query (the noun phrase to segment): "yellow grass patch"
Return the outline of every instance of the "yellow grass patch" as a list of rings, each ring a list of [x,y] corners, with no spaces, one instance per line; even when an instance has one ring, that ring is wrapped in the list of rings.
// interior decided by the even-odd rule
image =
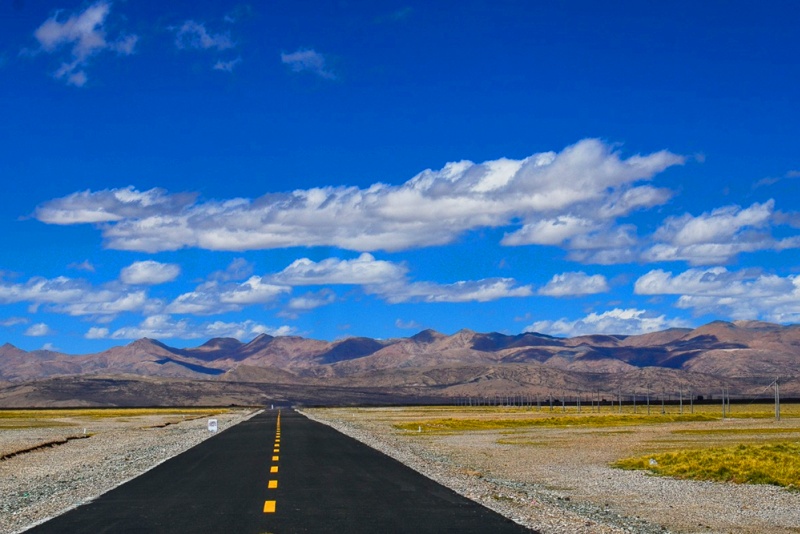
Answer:
[[[600,414],[596,415],[567,415],[509,418],[457,418],[433,419],[395,424],[395,428],[406,431],[429,432],[455,432],[489,430],[499,430],[534,427],[607,427],[699,421],[711,421],[716,419],[712,416],[701,414],[627,415]]]
[[[683,450],[624,459],[616,462],[612,465],[620,468],[645,470],[657,474],[679,478],[755,484],[769,484],[793,488],[800,488],[800,443],[792,442],[781,442],[766,444],[742,444],[733,446]]]

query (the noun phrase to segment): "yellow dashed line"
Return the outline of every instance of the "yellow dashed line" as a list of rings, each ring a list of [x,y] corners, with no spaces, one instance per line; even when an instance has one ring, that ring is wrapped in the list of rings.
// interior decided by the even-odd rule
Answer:
[[[281,413],[279,410],[277,417],[276,434],[272,459],[273,463],[279,461],[279,455],[278,457],[281,431],[280,425],[281,421]],[[276,509],[276,500],[268,500],[264,502],[263,513],[275,513]],[[278,485],[278,479],[272,479],[268,481],[268,489],[277,489]],[[273,464],[270,468],[270,473],[278,473],[278,466]]]

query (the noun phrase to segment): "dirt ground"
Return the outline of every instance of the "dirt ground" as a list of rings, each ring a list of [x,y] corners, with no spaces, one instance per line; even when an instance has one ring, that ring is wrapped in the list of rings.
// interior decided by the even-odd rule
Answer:
[[[399,431],[394,425],[400,423],[419,423],[439,419],[474,419],[550,417],[560,414],[523,409],[458,408],[315,409],[314,415],[330,421],[336,421],[372,435],[395,447],[410,449],[420,456],[439,459],[439,463],[464,477],[471,477],[476,485],[489,480],[519,489],[529,501],[521,503],[518,513],[530,516],[530,525],[548,532],[547,525],[536,523],[536,507],[553,495],[572,511],[583,511],[597,520],[597,511],[610,511],[621,517],[640,520],[650,526],[677,532],[800,532],[800,493],[771,486],[679,480],[612,468],[610,464],[619,459],[671,450],[744,443],[800,440],[800,419],[741,418],[711,421],[609,426],[543,426],[493,430],[449,431],[426,427]],[[624,525],[626,531],[638,531],[636,526]],[[537,501],[537,491],[543,492]]]

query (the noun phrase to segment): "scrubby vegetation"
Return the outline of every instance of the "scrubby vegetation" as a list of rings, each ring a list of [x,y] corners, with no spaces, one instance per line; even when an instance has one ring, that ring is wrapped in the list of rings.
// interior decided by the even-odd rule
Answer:
[[[680,422],[705,421],[716,420],[711,415],[702,414],[626,415],[607,415],[563,415],[542,417],[514,418],[483,418],[479,419],[465,418],[457,418],[435,419],[396,424],[395,427],[401,430],[431,432],[446,432],[511,429],[533,427],[609,427]]]
[[[764,444],[742,444],[734,446],[676,451],[625,459],[615,462],[614,466],[626,469],[636,469],[645,470],[657,474],[679,478],[741,483],[768,484],[792,488],[800,488],[800,442],[781,442]]]

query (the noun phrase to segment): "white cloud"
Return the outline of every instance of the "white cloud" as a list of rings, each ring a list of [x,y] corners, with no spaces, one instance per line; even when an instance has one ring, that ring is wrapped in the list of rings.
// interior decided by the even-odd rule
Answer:
[[[323,78],[330,79],[335,79],[336,77],[332,71],[326,67],[326,62],[324,56],[312,49],[300,49],[291,53],[281,53],[281,61],[289,66],[293,72],[309,71]]]
[[[215,49],[220,51],[232,48],[234,44],[228,33],[210,34],[203,23],[199,23],[192,20],[186,20],[179,28],[175,28],[176,34],[175,44],[178,49]]]
[[[256,276],[252,276],[248,280],[229,290],[221,292],[219,298],[220,302],[224,304],[244,305],[259,304],[270,302],[280,295],[292,291],[289,287],[282,285],[277,285],[266,282],[263,278]]]
[[[126,220],[149,221],[143,225],[144,229],[149,225],[159,225],[166,214],[177,214],[195,202],[196,194],[178,194],[168,195],[165,190],[156,188],[143,192],[136,191],[131,185],[125,188],[93,192],[87,191],[77,192],[62,198],[51,201],[36,208],[35,217],[44,223],[62,225],[89,223],[108,223]]]
[[[242,61],[241,57],[238,57],[232,60],[226,61],[219,60],[214,64],[213,69],[225,72],[232,72],[235,67]]]
[[[304,257],[295,261],[282,271],[273,275],[253,276],[239,284],[223,283],[213,280],[201,284],[195,290],[179,296],[165,308],[166,313],[207,315],[239,310],[248,305],[272,303],[297,286],[320,285],[356,285],[362,287],[365,293],[374,295],[391,303],[410,302],[486,302],[502,298],[532,296],[533,291],[530,285],[518,286],[515,280],[508,278],[498,278],[442,284],[431,282],[410,282],[405,275],[407,270],[404,265],[376,259],[371,254],[363,253],[358,258],[347,260],[329,258],[316,262]],[[331,290],[325,289],[317,293],[311,293],[291,299],[281,316],[296,317],[294,312],[307,310],[335,302],[336,296]]]
[[[206,333],[206,337],[232,337],[242,340],[246,340],[261,334],[265,334],[273,336],[287,336],[295,333],[295,328],[285,325],[276,328],[268,327],[250,320],[237,323],[235,322],[229,323],[218,321],[205,325],[202,329]]]
[[[109,337],[109,329],[104,327],[91,327],[85,335],[84,337],[87,339],[104,339]]]
[[[103,1],[92,4],[81,13],[71,15],[64,20],[60,20],[60,11],[47,20],[33,33],[42,50],[48,53],[55,53],[64,46],[70,47],[70,58],[55,71],[54,77],[65,80],[69,85],[84,86],[88,79],[85,69],[91,57],[105,50],[114,51],[121,55],[131,55],[139,38],[132,34],[124,34],[109,42],[104,26],[106,19],[110,12],[111,3]]]
[[[192,314],[207,315],[240,310],[246,305],[265,304],[272,302],[282,295],[291,292],[291,286],[273,284],[259,276],[252,276],[245,281],[237,284],[228,283],[224,285],[216,281],[205,282],[192,291],[180,295],[167,306],[165,312],[176,314]]]
[[[606,279],[603,275],[588,275],[583,272],[568,272],[554,275],[548,283],[537,291],[540,295],[559,297],[585,295],[608,292],[610,289]]]
[[[41,337],[51,335],[55,333],[47,324],[43,323],[37,323],[32,325],[25,331],[24,335],[28,336],[37,337]]]
[[[364,287],[367,293],[375,294],[390,303],[413,302],[438,303],[488,302],[503,298],[518,297],[526,297],[534,294],[531,286],[516,286],[515,280],[508,278],[491,278],[473,281],[461,281],[449,284],[441,284],[430,282],[397,283]]]
[[[89,272],[95,272],[95,268],[93,264],[87,259],[82,262],[78,263],[70,263],[67,267],[72,269],[81,270]]]
[[[310,292],[298,297],[291,299],[288,304],[288,309],[295,311],[308,311],[331,304],[336,301],[336,294],[330,290],[324,289],[316,293]]]
[[[253,273],[254,268],[252,264],[243,258],[236,258],[222,271],[217,271],[209,275],[209,280],[225,282],[235,280],[241,280],[250,277]]]
[[[407,271],[405,266],[387,261],[377,260],[370,253],[363,253],[357,258],[349,260],[342,260],[338,258],[328,258],[317,263],[307,258],[302,258],[295,261],[283,270],[270,278],[276,283],[295,286],[302,285],[346,284],[363,285],[383,284],[403,279]]]
[[[112,286],[101,288],[94,288],[84,280],[61,277],[50,279],[34,277],[23,283],[10,283],[0,280],[0,304],[23,302],[31,303],[34,309],[40,305],[46,305],[49,311],[76,316],[87,315],[101,315],[153,310],[161,306],[160,301],[149,299],[145,291],[132,291]]]
[[[13,284],[6,282],[0,282],[0,302],[5,304],[21,302],[64,304],[81,299],[88,291],[88,286],[84,282],[63,277],[59,277],[52,279],[47,279],[40,277],[33,277],[26,283]]]
[[[652,238],[657,242],[644,253],[644,259],[648,261],[671,261],[684,260],[693,265],[706,265],[726,263],[740,253],[762,250],[779,250],[800,246],[796,237],[775,240],[769,231],[773,221],[774,199],[763,203],[755,203],[745,209],[735,205],[727,206],[696,216],[685,214],[681,216],[667,218]]]
[[[594,220],[568,215],[559,215],[551,219],[541,219],[529,224],[525,224],[518,230],[504,238],[503,244],[510,245],[539,244],[544,245],[560,245],[576,236],[583,235],[598,229],[598,222]]]
[[[156,339],[168,339],[172,338],[187,339],[193,339],[219,337],[234,337],[242,340],[251,338],[262,333],[275,336],[294,334],[294,329],[286,325],[274,328],[249,320],[238,322],[229,322],[217,321],[199,324],[193,323],[186,319],[176,320],[168,315],[156,315],[145,318],[139,325],[120,328],[111,333],[105,328],[91,327],[84,337],[91,339],[137,339],[145,337]]]
[[[11,317],[0,321],[0,326],[6,327],[10,327],[22,324],[26,324],[30,322],[27,318],[17,317]]]
[[[413,320],[405,321],[399,318],[395,321],[395,325],[397,328],[404,329],[418,330],[422,328],[421,324]]]
[[[345,260],[337,258],[330,258],[317,262],[304,258],[297,260],[279,273],[268,278],[273,282],[292,286],[338,284],[362,286],[366,293],[376,295],[392,303],[412,301],[421,302],[467,302],[474,301],[485,302],[501,298],[531,296],[533,292],[530,286],[516,286],[514,279],[504,278],[496,278],[473,281],[461,281],[450,284],[440,284],[432,282],[411,282],[407,280],[407,269],[404,265],[377,259],[369,253],[363,253],[357,259]]]
[[[122,269],[120,275],[120,279],[124,284],[131,285],[157,285],[175,280],[179,275],[181,271],[179,266],[175,264],[167,264],[149,260],[136,262]]]
[[[125,312],[147,312],[162,308],[160,301],[149,299],[145,291],[123,292],[104,290],[85,293],[80,301],[51,308],[51,310],[75,316],[96,315],[114,315]]]
[[[753,270],[729,271],[722,266],[704,269],[690,269],[677,275],[659,269],[650,271],[637,280],[634,287],[635,293],[643,295],[680,295],[676,305],[680,308],[691,309],[696,313],[730,317],[734,319],[759,319],[783,323],[800,321],[800,276],[792,276],[782,277]]]
[[[525,332],[538,332],[553,335],[561,335],[569,337],[597,334],[622,335],[633,335],[663,330],[676,327],[686,327],[690,326],[686,321],[679,319],[667,319],[665,315],[653,315],[644,310],[616,308],[599,314],[594,312],[581,319],[571,321],[565,318],[553,321],[549,320],[537,321],[525,328]]]
[[[548,152],[517,161],[504,159],[478,164],[466,161],[447,164],[441,171],[426,170],[399,187],[377,183],[363,190],[355,187],[330,187],[269,194],[255,200],[243,199],[198,202],[190,195],[169,195],[158,189],[140,192],[132,188],[77,193],[41,204],[34,214],[43,222],[57,224],[98,223],[109,248],[150,252],[196,247],[212,250],[249,250],[309,246],[330,246],[362,252],[378,250],[396,251],[451,243],[467,231],[489,227],[520,226],[503,239],[505,245],[558,244],[580,253],[576,247],[586,247],[584,257],[608,260],[623,257],[631,239],[635,240],[634,227],[616,228],[614,219],[632,210],[646,208],[668,197],[668,193],[639,183],[671,166],[683,163],[684,158],[665,151],[624,159],[607,144],[589,138],[558,153]],[[598,243],[607,243],[612,253],[596,248]]]

